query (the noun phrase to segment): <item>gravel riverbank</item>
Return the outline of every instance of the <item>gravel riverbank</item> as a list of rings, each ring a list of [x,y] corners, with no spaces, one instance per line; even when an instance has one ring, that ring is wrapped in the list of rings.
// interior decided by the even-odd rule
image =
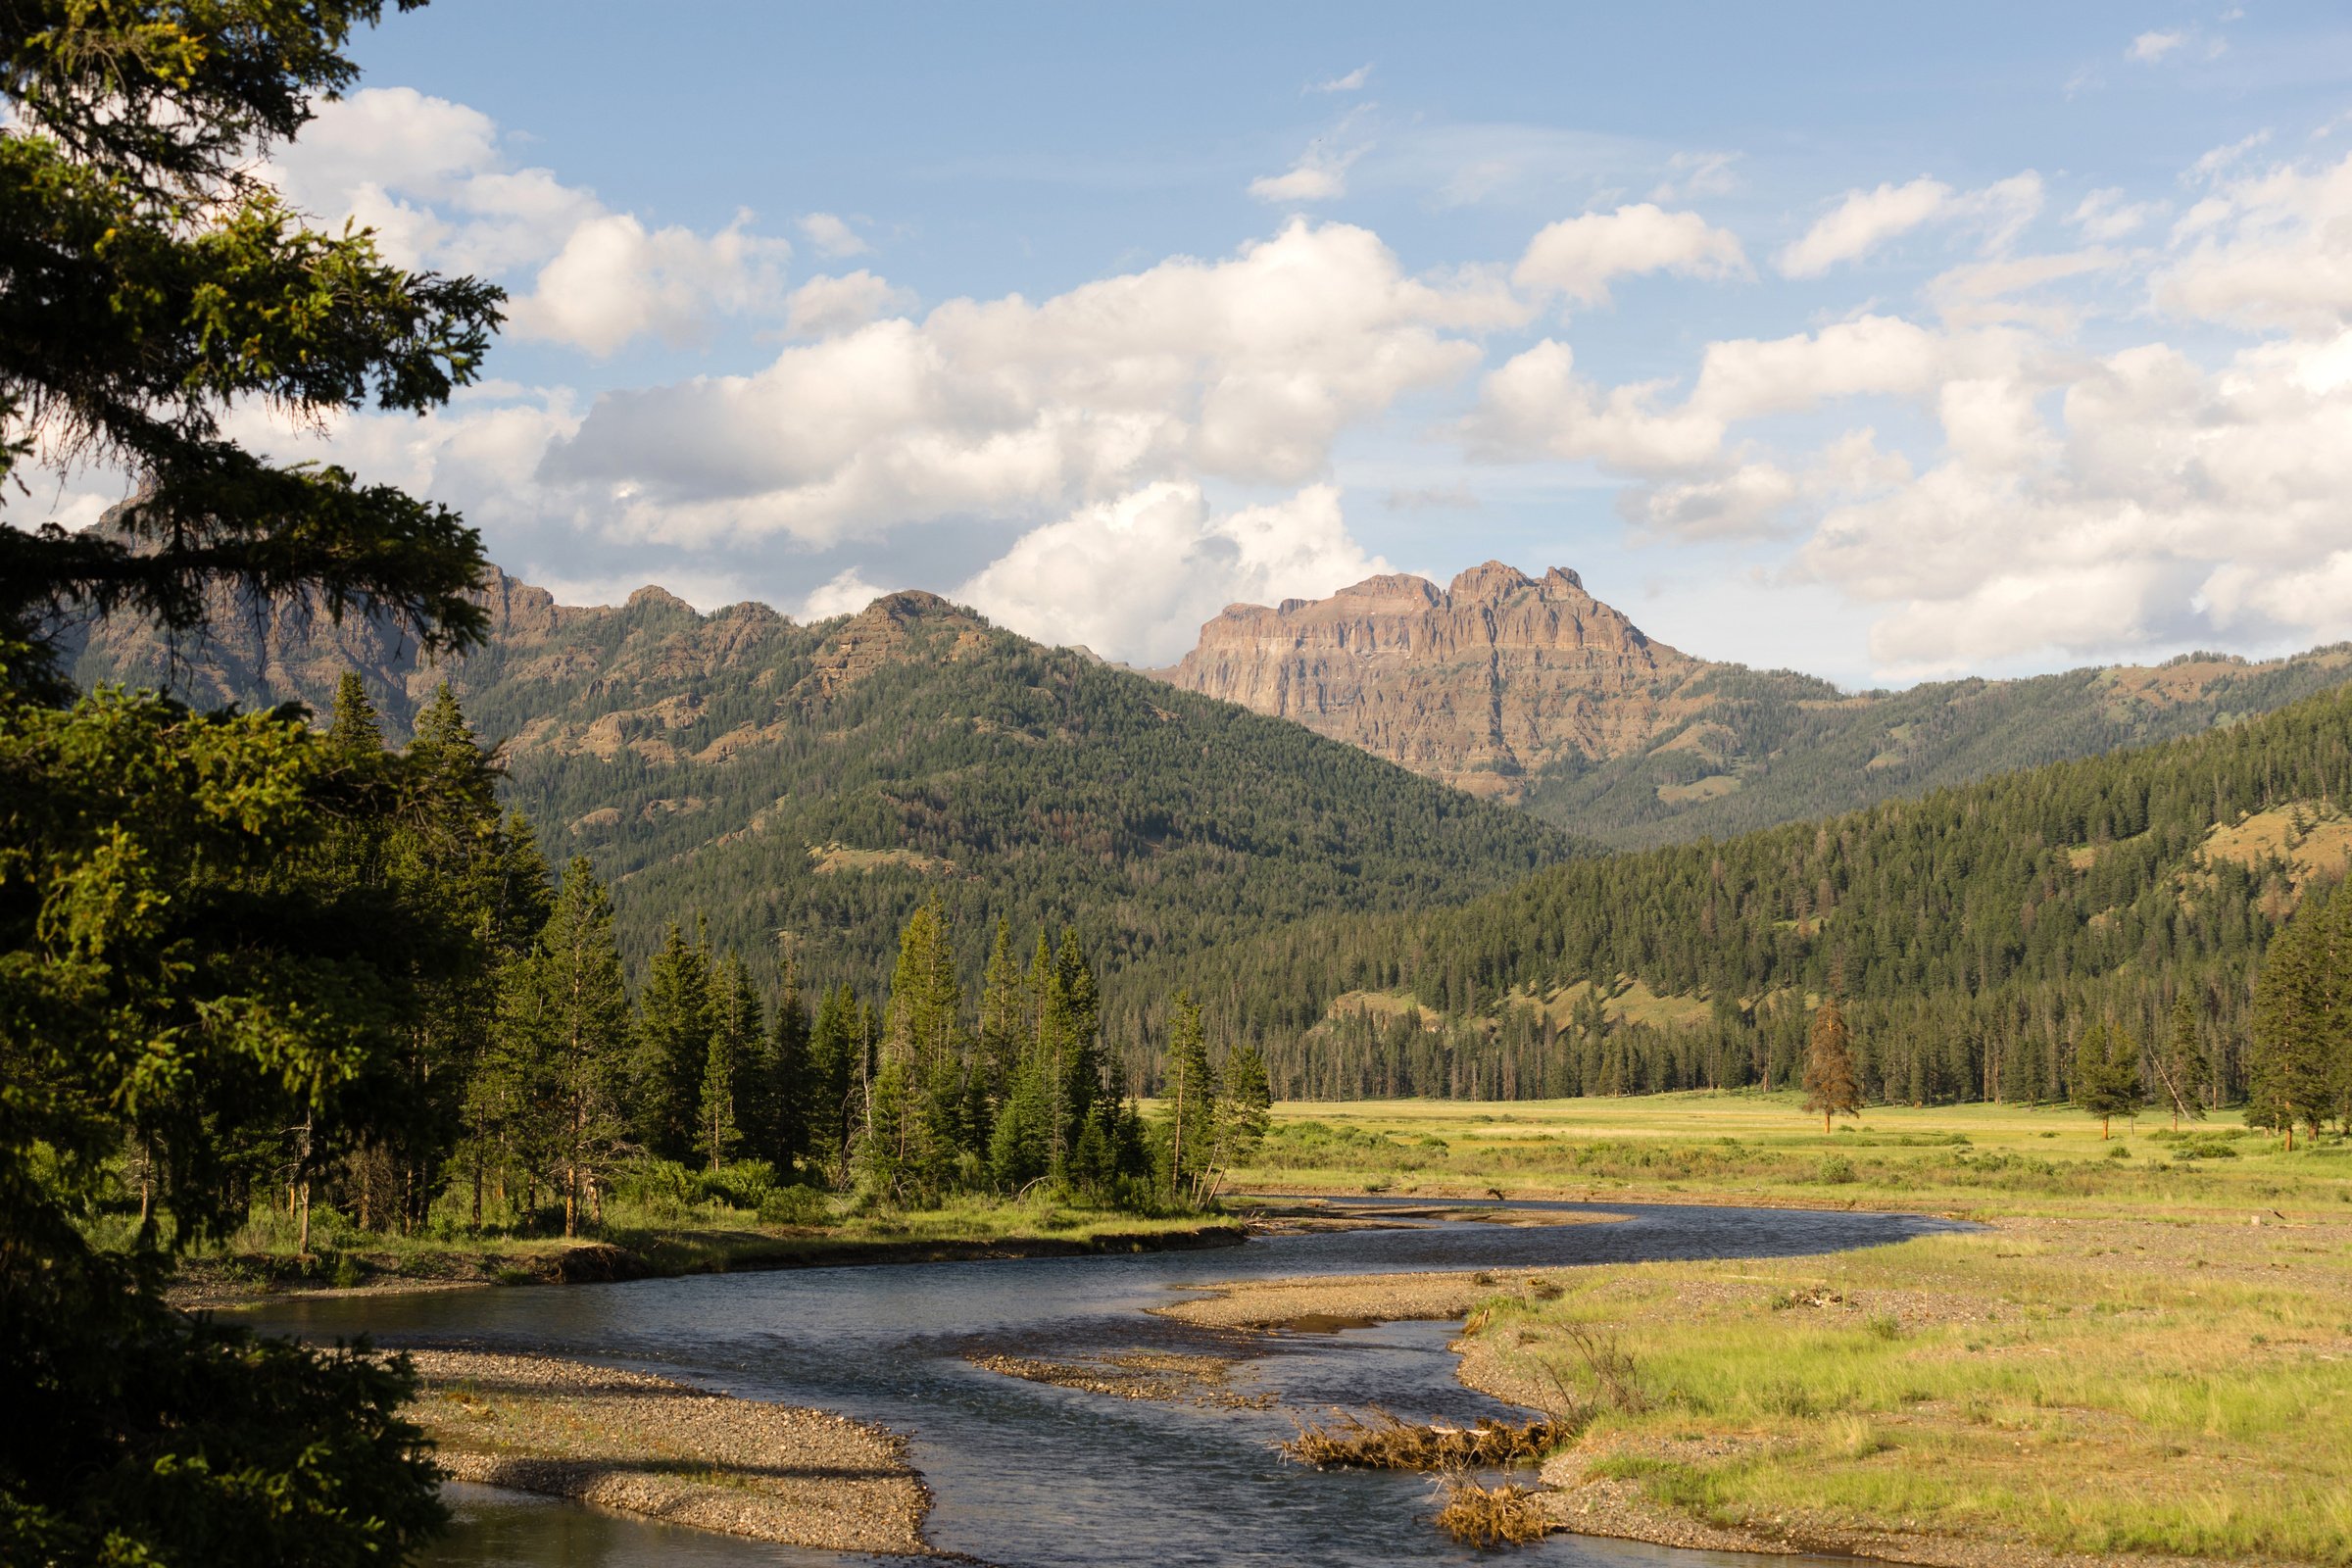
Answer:
[[[710,1531],[797,1545],[877,1553],[927,1554],[922,1529],[930,1494],[906,1458],[906,1441],[890,1432],[824,1411],[745,1400],[655,1377],[542,1356],[427,1349],[410,1352],[424,1387],[411,1413],[437,1443],[439,1463],[458,1480],[572,1498]]]

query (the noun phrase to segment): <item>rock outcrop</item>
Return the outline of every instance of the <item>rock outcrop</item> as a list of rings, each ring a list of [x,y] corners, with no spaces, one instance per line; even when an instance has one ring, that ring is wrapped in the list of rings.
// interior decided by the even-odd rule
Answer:
[[[1532,775],[1570,753],[1598,760],[1636,752],[1696,710],[1683,689],[1712,665],[1648,638],[1622,612],[1588,594],[1576,572],[1555,566],[1539,580],[1501,563],[1491,562],[1461,573],[1444,590],[1417,575],[1376,575],[1320,601],[1290,600],[1277,607],[1234,605],[1204,626],[1197,649],[1159,676],[1178,686],[1285,717],[1473,793],[1516,801]]]

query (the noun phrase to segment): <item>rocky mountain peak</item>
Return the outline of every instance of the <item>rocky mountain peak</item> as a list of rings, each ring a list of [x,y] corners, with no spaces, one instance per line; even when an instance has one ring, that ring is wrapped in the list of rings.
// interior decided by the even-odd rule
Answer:
[[[1198,647],[1161,679],[1298,722],[1475,793],[1516,800],[1530,775],[1570,752],[1589,758],[1612,756],[1639,745],[1684,710],[1674,695],[1706,665],[1646,637],[1626,615],[1587,594],[1578,573],[1555,565],[1540,580],[1505,563],[1491,561],[1461,572],[1445,589],[1410,573],[1374,576],[1320,600],[1289,600],[1277,607],[1234,605],[1204,626]]]

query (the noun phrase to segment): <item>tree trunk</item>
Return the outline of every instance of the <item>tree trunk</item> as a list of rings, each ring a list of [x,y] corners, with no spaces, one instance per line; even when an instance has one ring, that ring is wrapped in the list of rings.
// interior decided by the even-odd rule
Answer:
[[[2110,1136],[2110,1117],[2102,1115],[2102,1141],[2108,1141]]]

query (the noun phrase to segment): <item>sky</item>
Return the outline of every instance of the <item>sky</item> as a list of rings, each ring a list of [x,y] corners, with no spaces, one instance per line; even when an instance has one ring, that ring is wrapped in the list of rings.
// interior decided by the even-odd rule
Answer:
[[[303,431],[240,410],[236,433],[279,456],[328,458],[463,509],[502,566],[572,603],[613,603],[655,581],[707,609],[748,598],[820,617],[906,586],[942,592],[1025,634],[1147,665],[1173,662],[1225,604],[1318,596],[1388,569],[1446,578],[1485,560],[1577,568],[1592,591],[1684,651],[1872,686],[2223,650],[2258,656],[2352,637],[2352,12],[2325,5],[1262,6],[622,4],[443,0],[361,38],[362,83],[270,160],[281,187],[320,220],[358,219],[403,264],[495,278],[510,291],[509,322],[478,385],[428,417],[360,413]],[[116,476],[62,474],[46,505],[81,523],[122,493]]]

